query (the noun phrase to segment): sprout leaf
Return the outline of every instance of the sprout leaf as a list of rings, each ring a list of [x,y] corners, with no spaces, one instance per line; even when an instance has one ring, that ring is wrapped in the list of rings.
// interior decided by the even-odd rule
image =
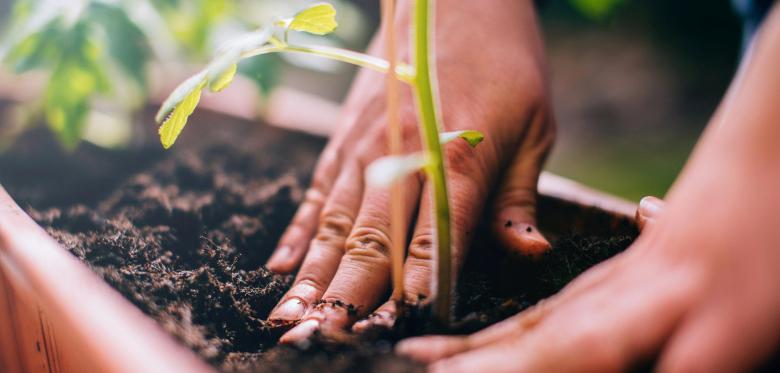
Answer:
[[[180,85],[166,101],[158,114],[158,118],[165,115],[163,110],[168,106],[173,107],[172,112],[162,124],[159,129],[160,140],[165,149],[169,149],[174,143],[186,124],[188,118],[192,113],[198,104],[200,99],[202,90],[206,84],[205,75],[203,72],[192,77]]]
[[[475,147],[484,140],[484,134],[478,131],[472,130],[464,130],[460,131],[456,131],[441,133],[440,136],[440,143],[443,145],[448,143],[458,138],[461,138],[468,142],[471,147]]]
[[[237,64],[232,64],[224,71],[214,79],[209,82],[209,89],[213,92],[219,92],[226,88],[232,81],[236,73],[237,69]]]
[[[336,9],[330,3],[318,3],[298,13],[289,21],[288,28],[297,31],[301,31],[319,35],[325,35],[331,33],[338,25],[335,18],[336,14]]]
[[[409,175],[427,166],[428,162],[428,158],[422,153],[413,153],[413,154],[394,156],[388,156],[377,159],[368,166],[365,173],[367,184],[372,186],[381,187],[387,187]]]

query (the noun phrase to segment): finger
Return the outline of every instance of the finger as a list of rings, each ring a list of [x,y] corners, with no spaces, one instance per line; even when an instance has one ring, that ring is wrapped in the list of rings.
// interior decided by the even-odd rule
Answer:
[[[325,150],[320,157],[313,179],[312,185],[305,193],[304,200],[298,209],[291,223],[283,234],[276,248],[265,265],[268,269],[277,273],[289,273],[295,270],[301,262],[316,231],[318,220],[324,204],[333,184],[337,177],[340,164],[339,155],[335,145]]]
[[[501,183],[496,196],[494,209],[495,213],[493,228],[502,243],[507,249],[527,255],[537,255],[549,249],[550,244],[539,231],[536,225],[536,204],[538,177],[554,140],[554,127],[546,122],[547,115],[536,115],[518,148],[517,153],[508,168]]]
[[[352,228],[360,203],[362,191],[362,177],[358,167],[354,164],[345,168],[334,185],[333,192],[325,207],[321,216],[317,235],[313,241],[307,255],[292,287],[281,300],[279,304],[270,314],[269,319],[286,321],[299,320],[305,313],[322,295],[335,274],[344,251],[344,246],[346,238]]]
[[[430,195],[430,185],[426,184],[423,190],[421,203],[413,237],[409,246],[408,255],[404,265],[404,302],[414,304],[428,297],[430,293],[430,285],[433,262],[433,233],[431,213],[432,205]],[[354,332],[361,332],[373,327],[392,327],[397,317],[396,301],[390,300],[384,304],[367,318],[355,324],[353,328]]]
[[[371,188],[367,189],[354,227],[346,241],[345,251],[334,277],[322,298],[323,302],[305,314],[302,324],[287,332],[279,341],[283,343],[294,343],[307,339],[317,328],[326,334],[331,331],[342,331],[359,317],[364,316],[378,305],[382,297],[386,294],[390,281],[390,267],[389,250],[392,246],[389,231],[389,212],[387,206],[389,199],[389,190],[385,188]],[[415,201],[419,200],[420,183],[418,178],[409,178],[402,183],[406,191],[404,205],[408,207],[405,212],[404,221],[408,224]]]
[[[475,180],[486,180],[479,172],[477,149],[471,148],[466,142],[458,141],[448,145],[446,152],[451,167],[448,167],[448,188],[450,204],[451,230],[451,260],[455,273],[459,267],[484,204],[481,196],[485,196],[485,185]],[[404,297],[407,302],[416,303],[423,299],[431,299],[431,282],[435,259],[434,234],[434,207],[430,182],[425,184],[417,220],[404,268]],[[361,323],[356,331],[368,329],[374,321],[379,321],[378,325],[392,324],[397,314],[388,308],[382,309],[384,318],[370,318]]]
[[[382,101],[373,99],[376,96],[368,92],[360,95],[351,90],[350,98],[342,115],[341,124],[319,159],[314,173],[312,185],[306,193],[304,201],[296,213],[290,225],[282,236],[276,249],[267,262],[266,266],[269,270],[279,273],[289,273],[295,270],[300,264],[304,257],[312,239],[315,235],[323,205],[330,193],[332,187],[342,166],[345,150],[354,148],[355,143],[363,140],[365,133],[371,129],[367,124],[375,122],[372,119],[381,114],[383,108]]]
[[[665,202],[658,198],[651,196],[647,196],[640,200],[636,213],[636,221],[640,230],[644,230],[648,226],[653,225],[657,219],[661,216],[665,207]]]
[[[539,323],[518,338],[511,338],[440,361],[431,367],[433,371],[472,371],[476,368],[485,369],[501,368],[510,371],[620,371],[628,369],[631,363],[639,359],[650,357],[676,325],[689,307],[695,287],[686,272],[675,269],[665,272],[662,266],[635,266],[632,270],[624,271],[601,286],[573,299],[568,300],[549,312]],[[646,278],[655,278],[651,283]]]
[[[514,336],[518,338],[525,332],[541,321],[557,301],[553,298],[539,303],[533,307],[517,315],[502,321],[470,336],[427,336],[412,338],[402,341],[396,346],[396,352],[419,362],[429,363],[470,350],[484,347],[501,341]]]

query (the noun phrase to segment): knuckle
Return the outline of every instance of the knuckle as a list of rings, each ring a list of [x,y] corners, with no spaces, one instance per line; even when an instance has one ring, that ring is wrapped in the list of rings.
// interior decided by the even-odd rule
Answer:
[[[307,189],[304,195],[304,202],[316,205],[322,205],[325,200],[325,194],[322,190],[322,185],[315,183],[313,186]]]
[[[304,288],[314,289],[318,291],[321,291],[326,288],[327,284],[323,280],[322,278],[315,273],[300,273],[299,277],[296,282],[293,288],[288,293],[288,295],[296,290],[306,289]]]
[[[355,229],[347,240],[346,247],[346,255],[356,257],[379,258],[387,258],[389,255],[389,250],[391,246],[391,241],[389,235],[383,230],[371,227],[359,227]]]
[[[350,214],[336,210],[331,209],[322,213],[320,219],[320,223],[316,239],[322,242],[330,242],[336,239],[342,239],[348,235],[353,225],[353,219]]]
[[[408,254],[410,258],[429,261],[433,259],[433,252],[434,238],[431,233],[417,233],[413,238],[410,244]]]
[[[501,209],[511,207],[518,207],[532,209],[535,207],[536,197],[536,190],[526,188],[510,186],[501,192],[496,198],[496,208]]]

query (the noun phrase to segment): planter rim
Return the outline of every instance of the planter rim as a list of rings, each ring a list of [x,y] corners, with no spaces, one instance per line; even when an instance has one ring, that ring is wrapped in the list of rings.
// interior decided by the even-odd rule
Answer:
[[[89,367],[98,371],[125,372],[212,372],[211,368],[191,351],[181,346],[153,320],[124,298],[95,274],[84,264],[65,250],[22,210],[0,184],[0,272],[5,273],[11,282],[25,292],[30,292],[40,310],[56,328],[57,339],[68,344],[72,351],[78,351],[81,358],[88,362]],[[49,366],[59,366],[59,354],[46,353]]]
[[[156,323],[95,274],[84,264],[65,250],[22,210],[0,184],[0,273],[4,273],[25,292],[31,292],[41,309],[57,328],[58,337],[72,345],[97,371],[128,372],[178,371],[197,372],[210,372],[214,370],[183,345],[178,343]],[[538,194],[570,202],[582,206],[604,210],[612,215],[633,221],[636,204],[587,187],[555,174],[544,172],[539,179]],[[56,360],[49,365],[59,365]]]

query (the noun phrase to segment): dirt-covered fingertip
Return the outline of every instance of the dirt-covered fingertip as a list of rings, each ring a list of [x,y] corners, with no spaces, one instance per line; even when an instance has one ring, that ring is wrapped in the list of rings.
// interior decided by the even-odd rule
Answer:
[[[524,256],[536,257],[549,250],[552,246],[549,242],[534,224],[517,222],[512,219],[504,219],[498,222],[497,233],[502,243],[506,249]]]

